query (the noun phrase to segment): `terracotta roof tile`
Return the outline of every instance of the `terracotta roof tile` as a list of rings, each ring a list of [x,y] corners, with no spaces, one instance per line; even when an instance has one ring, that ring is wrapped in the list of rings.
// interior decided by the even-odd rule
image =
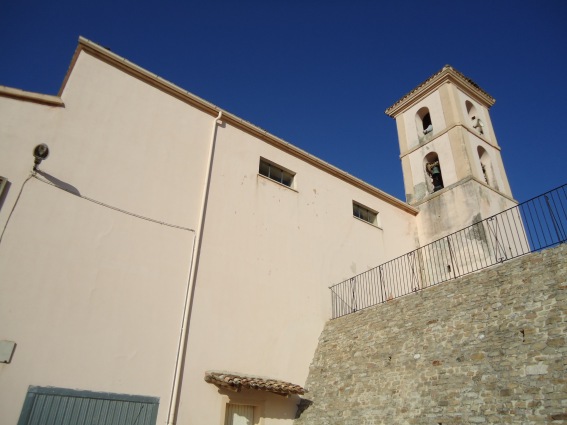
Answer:
[[[237,373],[230,372],[208,371],[205,374],[205,381],[214,384],[220,388],[224,388],[231,391],[238,392],[244,389],[250,389],[271,392],[280,395],[303,394],[307,391],[300,386],[287,382],[279,380],[259,377]]]

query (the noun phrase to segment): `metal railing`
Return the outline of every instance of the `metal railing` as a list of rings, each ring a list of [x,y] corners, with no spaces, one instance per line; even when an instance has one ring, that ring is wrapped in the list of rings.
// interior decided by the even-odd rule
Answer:
[[[567,184],[557,188],[451,234],[383,264],[330,287],[332,298],[332,319],[419,291],[442,282],[468,274],[513,258],[562,243],[567,240]]]

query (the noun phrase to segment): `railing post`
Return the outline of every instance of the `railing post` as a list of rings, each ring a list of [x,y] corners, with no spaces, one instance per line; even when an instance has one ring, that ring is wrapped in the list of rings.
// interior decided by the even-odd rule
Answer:
[[[495,225],[494,235],[495,239],[495,258],[498,263],[500,261],[499,254],[499,247],[498,228],[498,221],[497,217],[494,217]]]
[[[557,235],[558,241],[559,242],[557,243],[565,241],[565,237],[560,230],[557,223],[555,215],[549,201],[549,199],[547,195],[545,195],[546,204],[547,204],[552,221]]]
[[[447,236],[447,243],[450,257],[451,263],[451,271],[453,274],[453,278],[456,278],[457,276],[456,269],[454,261],[454,257],[452,248],[449,236]]]
[[[382,265],[381,265],[378,267],[379,271],[379,276],[381,288],[382,302],[383,304],[385,301],[385,293],[383,280],[382,269]]]
[[[355,279],[354,277],[350,279],[352,296],[352,311],[353,313],[357,311],[357,305],[355,291],[356,281],[356,277]]]

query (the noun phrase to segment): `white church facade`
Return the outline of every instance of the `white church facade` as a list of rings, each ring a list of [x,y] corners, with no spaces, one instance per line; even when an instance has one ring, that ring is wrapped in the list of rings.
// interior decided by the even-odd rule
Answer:
[[[41,415],[55,415],[60,423],[88,416],[99,423],[180,424],[292,424],[320,334],[331,313],[329,286],[401,255],[516,204],[512,196],[488,110],[495,100],[452,67],[445,67],[386,111],[397,123],[407,202],[401,201],[224,110],[164,80],[82,37],[58,97],[0,87],[0,361],[0,416],[2,424],[39,424]]]

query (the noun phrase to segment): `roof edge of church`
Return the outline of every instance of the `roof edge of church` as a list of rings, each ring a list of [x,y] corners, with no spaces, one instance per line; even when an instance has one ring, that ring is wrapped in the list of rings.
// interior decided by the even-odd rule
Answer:
[[[0,97],[7,97],[29,102],[43,104],[51,106],[64,106],[62,99],[58,96],[51,95],[28,91],[16,88],[0,85]]]
[[[206,113],[215,117],[222,111],[222,119],[242,130],[288,153],[301,159],[334,176],[355,186],[404,211],[413,215],[417,215],[419,210],[399,199],[360,179],[330,164],[251,123],[201,98],[116,54],[108,49],[80,36],[76,50],[58,95],[60,98],[80,52],[84,50],[90,54],[144,81],[161,89],[165,92],[186,102]]]

